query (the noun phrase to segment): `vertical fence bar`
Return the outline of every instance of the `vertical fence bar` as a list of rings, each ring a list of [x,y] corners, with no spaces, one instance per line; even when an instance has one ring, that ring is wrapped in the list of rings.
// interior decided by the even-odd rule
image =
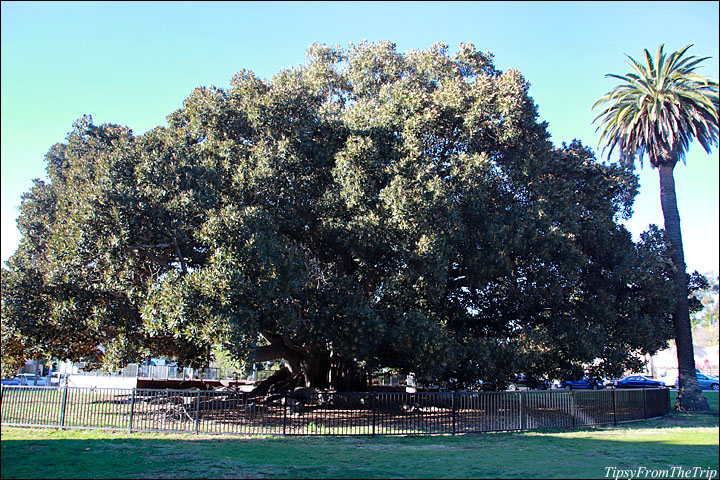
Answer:
[[[29,384],[27,388],[28,398],[28,416],[30,419],[29,423],[34,424],[36,423],[35,418],[35,410],[36,404],[35,393],[36,393],[32,386]]]
[[[576,425],[576,421],[575,400],[575,391],[571,389],[570,394],[570,404],[571,422],[571,426],[574,428]]]
[[[90,405],[92,405],[95,398],[95,387],[91,387],[81,390],[83,394],[81,400],[77,394],[81,392],[75,391],[73,396],[71,398],[79,400],[83,402],[77,407],[79,411],[85,413],[81,417],[80,426],[87,426],[91,424],[94,413]],[[71,408],[76,406],[71,404]]]
[[[375,397],[376,393],[372,392],[371,393],[370,395],[371,399],[371,410],[372,416],[371,414],[372,422],[372,436],[375,436],[376,424],[376,418]]]
[[[40,414],[40,410],[42,403],[42,391],[37,389],[38,388],[33,388],[32,392],[33,402],[32,404],[34,408],[32,413],[33,417],[33,423],[37,424],[41,424]]]
[[[614,425],[617,425],[618,421],[617,420],[617,395],[615,386],[614,385],[612,389],[612,393],[613,413]]]
[[[133,421],[134,409],[136,392],[136,388],[133,388],[132,391],[131,396],[131,400],[129,416],[128,432],[131,433],[132,431]]]
[[[518,391],[519,399],[519,430],[523,431],[524,424],[523,420],[524,414],[524,398],[523,393],[522,391]]]
[[[283,407],[283,436],[286,436],[287,416],[287,415],[288,394],[284,392],[283,396],[282,409]]]
[[[455,392],[452,392],[451,395],[452,420],[452,435],[456,435],[456,413],[455,396]]]
[[[643,400],[644,414],[644,418],[646,421],[648,417],[647,400],[647,394],[646,389],[643,385]]]
[[[200,390],[198,389],[196,397],[195,407],[195,434],[198,435],[199,433],[199,423],[200,401]]]
[[[22,423],[26,416],[25,410],[26,406],[25,395],[25,386],[19,386],[16,395],[16,407],[15,412],[16,410],[16,415],[20,420],[16,423]]]
[[[68,390],[68,386],[67,379],[64,388],[61,406],[61,411],[60,428],[63,429],[65,424],[65,419],[66,409]]]
[[[36,397],[38,392],[33,387],[29,386],[28,388],[29,398],[29,414],[31,419],[30,423],[34,424],[38,424],[37,415],[37,405],[38,403]]]
[[[32,423],[32,403],[33,405],[32,391],[30,386],[23,386],[24,399],[26,403],[23,409],[24,415],[28,419],[28,423]]]

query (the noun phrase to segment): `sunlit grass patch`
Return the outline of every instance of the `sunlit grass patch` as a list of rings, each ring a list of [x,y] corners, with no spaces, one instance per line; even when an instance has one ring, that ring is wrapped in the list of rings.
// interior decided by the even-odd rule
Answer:
[[[675,465],[718,469],[718,417],[713,415],[673,414],[665,418],[615,426],[610,425],[577,429],[548,429],[535,431],[458,435],[417,436],[261,437],[119,432],[73,430],[2,428],[2,478],[376,478],[605,478],[606,466],[662,468]]]

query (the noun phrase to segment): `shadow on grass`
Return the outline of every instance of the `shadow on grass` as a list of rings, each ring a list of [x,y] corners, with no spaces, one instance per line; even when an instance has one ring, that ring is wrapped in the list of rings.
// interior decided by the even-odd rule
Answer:
[[[718,470],[718,416],[675,413],[666,418],[616,426],[602,426],[572,430],[550,429],[527,432],[513,432],[449,436],[379,437],[278,437],[262,438],[116,433],[111,432],[2,429],[2,478],[377,478],[605,478],[609,467],[626,468],[670,469],[676,467]]]
[[[719,426],[719,418],[718,414],[713,412],[705,413],[672,412],[664,417],[641,421],[637,421],[622,423],[615,425],[610,424],[575,428],[571,430],[563,429],[544,429],[543,432],[560,431],[571,432],[569,431],[580,432],[610,430],[635,430],[654,429],[677,428],[700,428],[707,427],[711,428]]]

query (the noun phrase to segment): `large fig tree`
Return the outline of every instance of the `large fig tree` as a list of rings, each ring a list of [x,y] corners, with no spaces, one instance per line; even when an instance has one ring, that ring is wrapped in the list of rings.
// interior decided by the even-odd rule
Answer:
[[[230,88],[197,88],[167,123],[138,137],[120,125],[94,125],[88,116],[77,121],[66,142],[52,147],[47,156],[48,181],[38,181],[24,197],[19,225],[24,238],[3,272],[3,334],[48,356],[121,364],[151,356],[170,355],[185,364],[206,364],[213,345],[224,345],[234,356],[261,361],[282,358],[290,372],[282,382],[265,388],[365,388],[368,373],[382,367],[396,368],[428,380],[467,384],[478,379],[500,384],[516,371],[559,376],[592,362],[599,371],[616,372],[634,364],[634,354],[658,350],[670,336],[669,257],[660,231],[650,230],[637,245],[617,220],[630,215],[638,179],[623,167],[601,164],[578,142],[555,148],[528,92],[529,84],[517,70],[497,71],[490,55],[464,44],[452,56],[445,45],[399,54],[391,43],[361,43],[346,50],[316,44],[309,48],[307,63],[264,80],[245,70],[233,76]]]

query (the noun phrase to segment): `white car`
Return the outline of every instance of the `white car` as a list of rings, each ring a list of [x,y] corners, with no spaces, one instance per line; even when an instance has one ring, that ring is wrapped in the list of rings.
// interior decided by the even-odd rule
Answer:
[[[52,373],[50,377],[50,385],[53,386],[64,386],[64,385],[66,381],[67,375],[63,373],[59,373],[55,372],[57,373]]]
[[[659,377],[657,379],[663,382],[664,382],[667,387],[673,387],[677,381],[678,375],[676,371],[667,371],[664,373]]]

